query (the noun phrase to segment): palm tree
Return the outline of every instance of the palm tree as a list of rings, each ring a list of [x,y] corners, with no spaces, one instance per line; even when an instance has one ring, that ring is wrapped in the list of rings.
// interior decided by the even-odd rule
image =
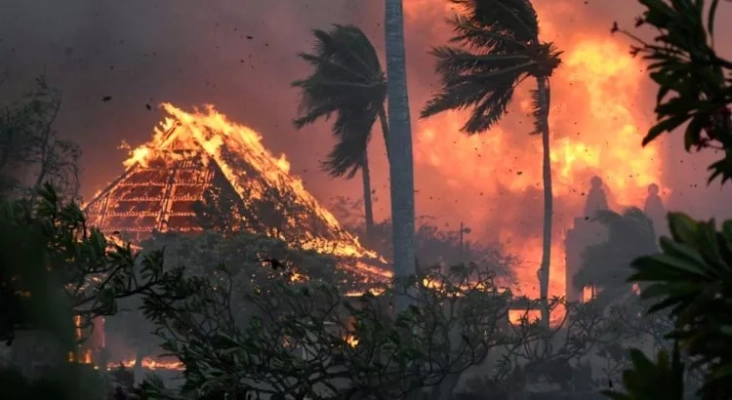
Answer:
[[[322,164],[323,169],[332,177],[345,177],[351,180],[359,170],[362,175],[367,244],[371,238],[374,224],[372,204],[370,174],[367,148],[375,120],[379,119],[388,149],[388,126],[384,105],[386,98],[386,80],[375,49],[369,40],[359,28],[351,25],[334,25],[331,31],[313,30],[316,41],[313,54],[302,53],[298,55],[314,67],[313,73],[305,79],[293,82],[292,86],[300,88],[302,96],[300,110],[303,116],[294,120],[294,125],[299,129],[322,118],[328,120],[334,112],[337,116],[332,126],[332,132],[338,141]]]
[[[461,46],[446,46],[434,48],[432,53],[438,60],[436,69],[441,79],[441,90],[426,106],[420,116],[424,118],[449,110],[471,109],[471,114],[462,129],[470,135],[487,131],[504,116],[518,84],[528,78],[536,79],[536,88],[533,92],[535,127],[534,134],[541,134],[543,151],[544,218],[543,235],[543,252],[539,274],[541,299],[544,304],[542,318],[548,324],[548,291],[551,253],[552,197],[548,115],[550,106],[549,78],[560,63],[560,54],[553,45],[539,40],[538,16],[529,0],[450,0],[465,12],[450,21],[456,35],[449,41]]]
[[[414,180],[412,142],[410,116],[407,88],[402,0],[385,0],[385,41],[388,84],[388,112],[390,132],[388,145],[391,151],[390,160],[390,184],[392,219],[393,225],[394,271],[396,278],[403,278],[416,274],[415,239]],[[403,310],[408,305],[407,296],[397,297],[395,304],[397,310]]]

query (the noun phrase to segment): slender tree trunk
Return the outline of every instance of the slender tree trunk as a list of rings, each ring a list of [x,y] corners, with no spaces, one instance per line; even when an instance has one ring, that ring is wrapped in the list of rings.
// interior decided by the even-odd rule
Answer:
[[[385,0],[385,39],[388,104],[388,122],[389,130],[387,147],[390,153],[390,183],[393,232],[393,249],[394,274],[397,279],[403,279],[415,274],[415,222],[413,157],[410,116],[407,88],[402,0]],[[398,296],[395,300],[395,308],[397,312],[404,310],[409,304],[409,298],[405,296]]]
[[[380,108],[378,112],[379,121],[381,126],[387,155],[387,159],[390,163],[391,159],[389,140],[389,125],[385,111],[383,108]]]
[[[540,111],[540,119],[543,154],[542,169],[544,193],[544,210],[543,229],[542,258],[540,272],[540,294],[542,305],[542,321],[548,326],[550,317],[548,304],[549,290],[552,234],[553,204],[551,162],[550,135],[549,123],[548,119],[550,107],[550,89],[546,78],[538,78],[537,83],[538,99]]]
[[[364,151],[364,155],[361,167],[361,172],[363,184],[364,207],[366,231],[366,244],[370,247],[373,237],[373,229],[374,223],[373,210],[372,195],[370,171],[368,156],[368,150]]]

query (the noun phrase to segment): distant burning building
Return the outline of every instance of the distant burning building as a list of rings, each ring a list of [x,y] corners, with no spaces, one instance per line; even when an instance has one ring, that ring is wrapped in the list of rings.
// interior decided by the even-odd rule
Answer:
[[[366,286],[371,282],[382,282],[391,276],[391,272],[384,269],[385,261],[377,254],[364,248],[354,236],[342,229],[334,216],[305,189],[301,180],[289,174],[289,164],[283,157],[275,158],[262,144],[259,134],[243,126],[230,122],[210,106],[203,112],[187,113],[169,104],[162,104],[169,116],[156,128],[151,141],[131,151],[131,157],[125,163],[126,170],[84,206],[89,225],[99,228],[102,233],[138,244],[158,232],[200,233],[207,229],[248,230],[263,233],[340,259],[339,267],[345,269]],[[87,362],[104,341],[103,335],[96,337],[80,351],[76,361]],[[144,359],[141,366],[153,369],[181,369],[181,363]],[[104,331],[102,321],[95,321],[95,328]],[[121,363],[129,368],[135,361],[128,360]]]
[[[156,130],[152,140],[132,151],[123,174],[93,198],[85,207],[89,224],[98,228],[105,234],[120,233],[124,239],[138,242],[151,236],[154,231],[196,233],[211,227],[252,230],[265,233],[302,246],[336,256],[358,261],[342,265],[369,280],[382,280],[389,277],[391,273],[379,267],[385,262],[376,253],[366,250],[356,238],[341,228],[334,216],[305,189],[301,180],[289,174],[289,164],[283,157],[277,158],[264,148],[258,134],[248,128],[230,122],[210,106],[203,112],[187,113],[169,104],[162,107],[170,115]]]

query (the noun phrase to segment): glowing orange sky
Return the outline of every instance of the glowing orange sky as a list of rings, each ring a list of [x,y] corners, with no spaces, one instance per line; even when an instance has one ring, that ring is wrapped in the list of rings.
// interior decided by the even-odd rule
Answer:
[[[310,28],[326,28],[333,23],[357,23],[381,50],[383,46],[383,2],[347,2],[332,0],[245,2],[238,0],[162,0],[145,7],[133,2],[100,2],[92,0],[70,0],[40,8],[33,2],[13,2],[4,25],[0,23],[0,55],[12,73],[23,75],[28,81],[43,71],[64,91],[64,103],[56,129],[81,143],[84,154],[83,192],[87,197],[118,176],[125,154],[116,149],[122,138],[135,146],[150,139],[151,131],[162,114],[146,110],[145,105],[169,101],[183,108],[212,102],[225,115],[262,133],[264,145],[274,153],[285,153],[295,173],[303,177],[306,187],[324,204],[334,195],[361,196],[360,181],[329,180],[317,167],[333,141],[326,123],[297,132],[288,123],[296,114],[298,95],[288,84],[308,73],[307,66],[297,60],[296,53],[310,48]],[[609,33],[613,19],[630,26],[639,9],[634,0],[535,0],[544,40],[553,41],[564,53],[564,62],[552,80],[551,126],[556,204],[555,211],[554,293],[561,292],[563,284],[561,244],[564,232],[582,209],[590,177],[597,172],[606,182],[617,205],[641,205],[647,184],[654,181],[674,189],[668,196],[671,205],[705,213],[714,199],[722,210],[726,200],[714,189],[702,190],[706,160],[697,155],[683,156],[678,136],[661,142],[665,149],[640,149],[640,139],[652,116],[653,88],[649,85],[641,62],[629,56],[627,43]],[[456,229],[461,220],[472,228],[471,240],[500,240],[527,262],[519,272],[529,293],[535,285],[541,223],[540,138],[527,136],[532,122],[525,113],[531,81],[519,89],[510,113],[496,130],[471,139],[458,132],[465,116],[450,113],[425,121],[414,121],[417,214],[441,216],[447,229]],[[436,89],[429,47],[446,43],[450,33],[444,21],[450,10],[445,0],[405,0],[407,57],[411,110],[414,117]],[[387,167],[379,132],[375,132],[371,156],[376,217],[385,218],[389,209]],[[732,24],[718,24],[719,38],[732,37]],[[720,18],[732,16],[732,7],[722,6]],[[115,98],[109,103],[98,101],[107,94]],[[720,50],[730,48],[720,39]]]
[[[596,173],[604,179],[616,206],[643,205],[648,184],[662,183],[661,172],[663,168],[656,146],[641,149],[639,143],[648,125],[639,104],[645,102],[643,88],[645,78],[640,60],[630,57],[627,45],[610,36],[607,27],[597,31],[590,30],[569,34],[562,30],[561,19],[576,11],[567,1],[559,1],[546,8],[547,2],[537,2],[543,41],[553,41],[564,53],[562,66],[552,79],[552,107],[550,118],[552,133],[552,161],[555,202],[555,218],[551,292],[560,295],[564,293],[564,232],[570,227],[574,217],[581,216],[590,179]],[[497,240],[524,259],[524,264],[516,271],[525,293],[534,294],[536,286],[536,272],[540,258],[541,215],[543,204],[541,193],[541,144],[539,136],[529,136],[531,125],[529,92],[535,82],[527,82],[518,91],[509,115],[498,127],[480,136],[468,137],[458,131],[466,119],[464,113],[450,113],[414,124],[418,213],[442,215],[447,208],[452,221],[459,219],[470,224],[476,238]],[[417,24],[434,9],[435,1],[406,1],[407,24]],[[430,92],[429,88],[421,88],[412,97],[412,114],[416,115]],[[447,37],[450,33],[444,24],[434,24],[434,37]],[[436,173],[445,184],[434,185]],[[460,196],[444,196],[446,188],[450,193],[459,192]]]

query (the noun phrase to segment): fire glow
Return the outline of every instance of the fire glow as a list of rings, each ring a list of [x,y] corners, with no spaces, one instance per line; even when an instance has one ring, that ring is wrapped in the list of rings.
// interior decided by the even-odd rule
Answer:
[[[641,141],[648,127],[643,110],[652,110],[643,91],[646,78],[642,61],[631,56],[628,45],[609,34],[610,20],[604,25],[598,21],[582,26],[580,20],[587,11],[575,2],[559,0],[533,2],[538,11],[542,40],[553,41],[563,52],[563,63],[552,77],[550,118],[554,203],[550,295],[564,296],[565,292],[565,260],[564,237],[574,218],[582,215],[590,180],[596,174],[603,179],[611,207],[618,212],[628,206],[642,206],[649,184],[658,184],[664,197],[671,192],[662,179],[663,165],[659,148],[654,144],[642,149]],[[528,81],[518,87],[510,112],[498,126],[478,136],[468,137],[459,130],[468,117],[466,112],[449,113],[425,120],[414,120],[415,162],[418,213],[443,217],[450,222],[466,221],[473,231],[472,239],[500,242],[509,253],[519,256],[524,262],[514,270],[521,294],[533,297],[538,295],[537,272],[541,257],[541,223],[543,210],[541,168],[541,142],[539,136],[529,136],[532,123],[530,93],[533,83]],[[449,26],[437,20],[455,11],[436,0],[405,1],[406,28],[431,26],[430,45],[445,45],[451,34]],[[413,97],[412,110],[419,110],[433,91],[429,88],[412,87],[419,95]],[[425,69],[423,58],[420,64],[414,68]],[[421,56],[415,52],[412,60]]]
[[[333,231],[342,233],[344,239],[338,243],[328,243],[315,237],[303,244],[305,248],[316,249],[326,252],[331,251],[334,256],[380,258],[377,254],[363,248],[357,238],[343,231],[335,217],[318,203],[316,199],[305,189],[301,180],[289,174],[290,166],[284,155],[275,159],[261,143],[261,136],[256,132],[248,128],[229,121],[225,116],[217,112],[212,106],[208,106],[204,112],[187,113],[168,103],[163,103],[162,107],[171,117],[165,119],[156,130],[152,141],[133,150],[129,159],[124,162],[125,166],[130,167],[136,164],[144,165],[158,157],[161,149],[166,149],[174,140],[198,142],[218,163],[223,172],[240,196],[256,198],[262,195],[265,188],[254,186],[254,190],[249,192],[239,184],[241,172],[234,171],[224,159],[221,150],[225,142],[228,148],[237,151],[237,156],[245,160],[263,175],[266,181],[273,186],[277,186],[283,181],[294,190],[298,201],[314,211],[325,220]],[[386,276],[391,276],[385,271],[378,271]],[[174,135],[167,135],[172,130],[176,130]]]
[[[111,185],[91,201],[85,209],[92,223],[97,222],[102,230],[123,231],[127,229],[141,229],[152,217],[155,221],[149,230],[171,231],[169,223],[172,217],[189,221],[183,230],[193,232],[203,228],[195,227],[195,214],[190,204],[203,199],[203,193],[214,175],[221,175],[236,193],[246,209],[253,201],[263,199],[272,188],[281,189],[296,206],[297,210],[281,210],[284,226],[263,233],[277,237],[291,244],[349,260],[339,264],[344,268],[365,276],[370,280],[382,281],[391,277],[391,271],[376,267],[387,263],[381,256],[363,247],[357,238],[344,230],[334,216],[307,191],[300,179],[291,175],[289,161],[283,156],[275,157],[262,146],[260,134],[246,127],[232,122],[209,105],[203,110],[188,113],[165,102],[161,107],[169,115],[155,130],[151,141],[129,151],[130,156],[124,163],[129,183],[123,179]],[[309,219],[326,226],[325,232],[319,233],[308,228],[303,232],[301,228],[310,226]],[[288,237],[289,232],[297,232],[298,237]],[[245,225],[248,221],[240,218]],[[169,170],[173,175],[167,177]]]
[[[182,362],[175,360],[162,360],[146,357],[141,360],[140,365],[141,368],[154,371],[157,370],[183,371],[186,368]],[[107,368],[108,370],[112,370],[116,368],[123,367],[126,369],[132,369],[136,367],[136,361],[133,359],[120,360],[122,361],[108,363]]]

